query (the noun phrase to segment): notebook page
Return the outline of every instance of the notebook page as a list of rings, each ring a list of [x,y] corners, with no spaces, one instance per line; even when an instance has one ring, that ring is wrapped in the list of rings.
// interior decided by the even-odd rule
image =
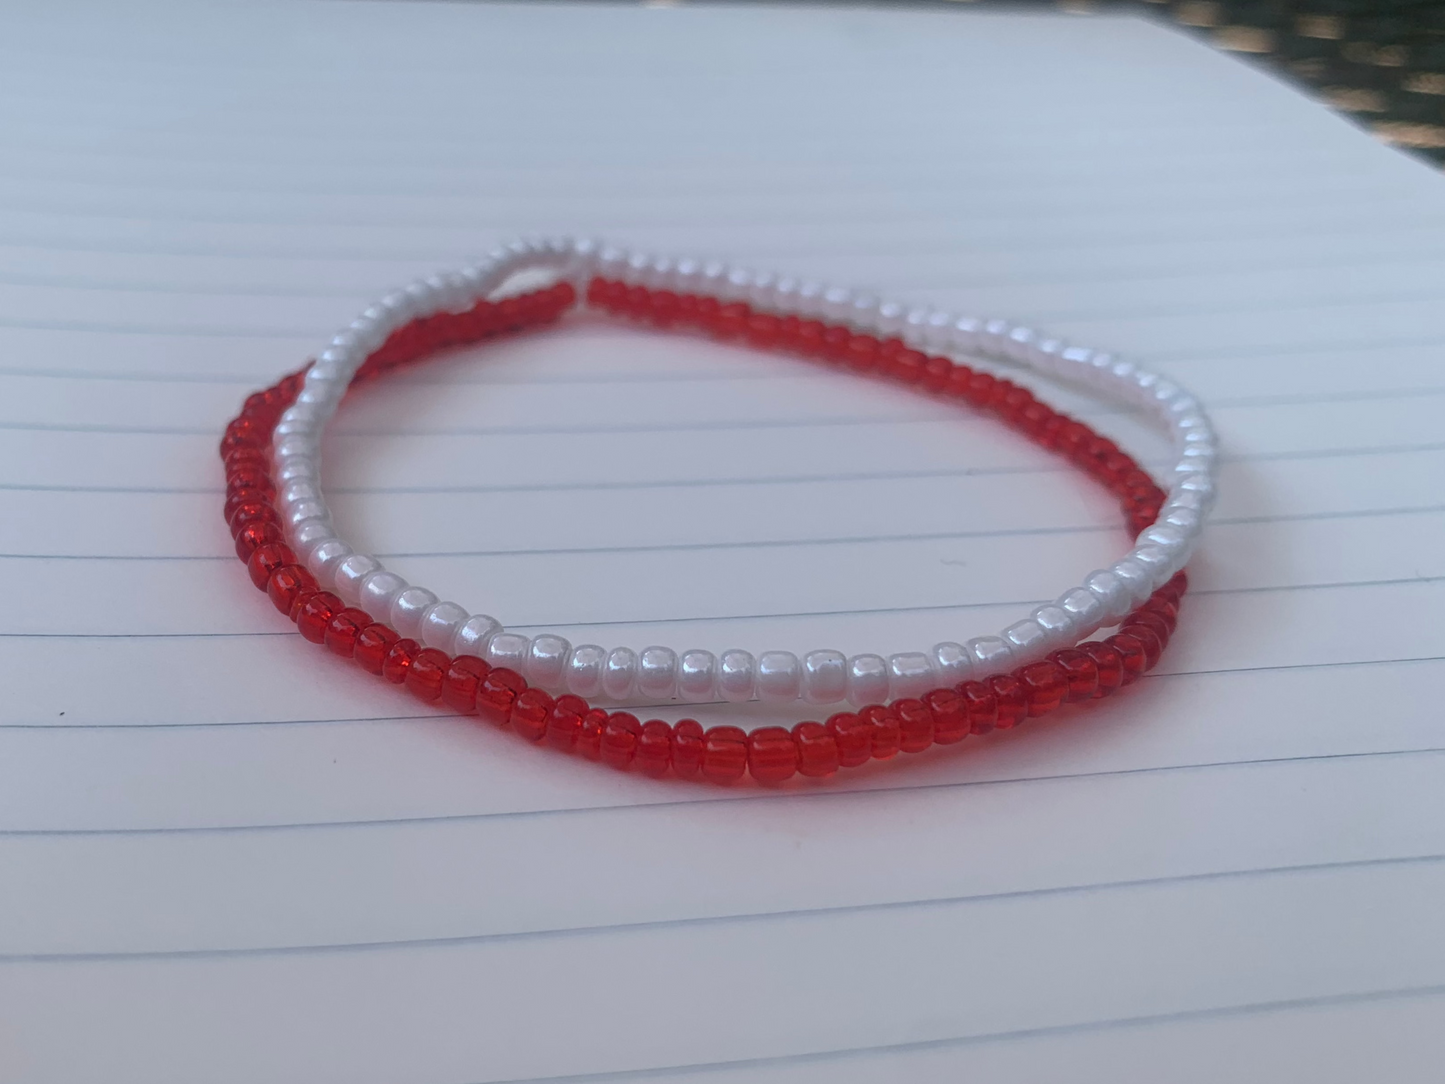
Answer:
[[[1438,731],[1445,456],[1439,358],[1445,201],[1439,177],[1248,67],[1141,20],[965,11],[340,3],[267,8],[15,11],[0,46],[0,562],[8,595],[0,632],[0,1078],[31,1081],[961,1080],[1428,1080],[1442,1053],[1445,742]],[[1210,405],[1227,450],[1221,493],[1177,638],[1156,673],[1107,705],[819,785],[717,790],[608,772],[437,711],[300,642],[240,573],[219,515],[218,434],[245,394],[292,368],[374,295],[525,232],[598,234],[661,251],[708,253],[1030,323],[1137,358],[1183,381]],[[1122,552],[1127,540],[1111,501],[1026,442],[946,405],[783,359],[584,320],[437,361],[348,401],[329,436],[327,486],[340,525],[402,573],[526,630],[553,628],[575,641],[898,651],[987,632]],[[1133,416],[1052,386],[1048,397],[1157,464],[1168,448]],[[797,713],[705,705],[687,715],[751,726]]]

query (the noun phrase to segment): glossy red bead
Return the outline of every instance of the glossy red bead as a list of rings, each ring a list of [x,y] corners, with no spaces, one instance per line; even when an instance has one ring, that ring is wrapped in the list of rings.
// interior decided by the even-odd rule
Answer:
[[[589,709],[587,702],[581,698],[571,694],[565,694],[556,698],[545,723],[544,736],[546,743],[554,748],[566,751],[575,750],[583,718]]]
[[[941,392],[948,386],[955,367],[950,359],[940,356],[929,356],[924,364],[920,382],[925,390],[936,393]]]
[[[229,489],[223,506],[223,516],[229,525],[234,514],[241,508],[248,505],[270,505],[269,495],[262,490],[257,488],[244,487],[244,488]],[[235,530],[231,531],[234,539]]]
[[[277,610],[289,616],[296,599],[303,593],[315,591],[317,587],[316,580],[308,570],[297,564],[293,564],[280,567],[274,570],[268,580],[266,588],[268,596]]]
[[[1167,618],[1146,606],[1127,617],[1124,626],[1143,626],[1149,628],[1158,638],[1161,650],[1168,645],[1172,630]],[[1151,668],[1155,664],[1151,662]]]
[[[1085,653],[1096,663],[1097,673],[1097,687],[1094,697],[1098,698],[1110,695],[1123,685],[1123,662],[1122,657],[1112,644],[1105,641],[1088,641],[1077,646]]]
[[[528,686],[520,674],[508,668],[493,667],[480,681],[477,694],[477,713],[489,721],[501,726],[507,722],[518,694]]]
[[[847,366],[857,372],[870,372],[878,366],[880,358],[880,342],[876,337],[865,334],[855,334],[848,340],[844,361]]]
[[[971,732],[966,703],[956,690],[945,688],[929,691],[921,700],[932,716],[934,742],[938,744],[952,744],[960,741]]]
[[[1122,662],[1122,684],[1126,686],[1131,684],[1144,674],[1148,668],[1146,648],[1142,639],[1133,635],[1121,632],[1108,638],[1107,642],[1118,652]]]
[[[551,695],[538,688],[527,688],[518,693],[511,710],[510,721],[514,730],[528,740],[535,742],[541,741],[546,734],[549,720],[556,703]]]
[[[995,696],[997,703],[997,717],[995,728],[1001,730],[1011,729],[1019,724],[1027,715],[1027,703],[1024,687],[1013,674],[998,674],[989,678],[986,683]]]
[[[478,691],[482,680],[491,669],[489,664],[476,656],[462,655],[452,659],[442,682],[440,699],[446,706],[461,714],[470,714],[476,712]]]
[[[636,754],[633,763],[635,768],[645,774],[656,777],[664,774],[670,766],[672,747],[672,728],[666,721],[653,719],[643,723],[638,737]]]
[[[746,732],[736,726],[715,726],[707,730],[704,735],[701,770],[703,777],[712,782],[726,785],[741,779],[748,768],[748,740]]]
[[[783,782],[797,773],[799,756],[797,747],[789,730],[778,726],[770,726],[757,729],[748,734],[747,751],[748,769],[752,776],[761,783],[770,784]]]
[[[921,699],[905,698],[896,701],[890,706],[897,719],[900,732],[900,748],[902,752],[911,753],[920,752],[930,747],[934,742],[933,715]]]
[[[869,705],[859,710],[859,717],[871,728],[872,744],[872,758],[877,759],[889,759],[897,754],[901,747],[901,725],[897,714],[887,705]]]
[[[324,634],[324,644],[330,651],[344,658],[353,658],[360,632],[373,622],[371,618],[365,611],[354,608],[346,608],[335,614],[327,624]]]
[[[792,730],[792,738],[798,750],[798,773],[814,779],[834,775],[840,767],[838,747],[835,738],[824,724],[814,721],[804,721],[795,725]]]
[[[1067,683],[1066,702],[1079,702],[1093,698],[1098,688],[1099,675],[1097,663],[1089,654],[1077,648],[1068,648],[1053,653],[1049,657],[1063,672]]]
[[[1178,613],[1178,606],[1166,598],[1155,595],[1145,605],[1144,610],[1157,615],[1165,622],[1166,631],[1168,636],[1172,636],[1177,627]]]
[[[1127,634],[1139,641],[1144,652],[1144,672],[1149,671],[1156,665],[1162,655],[1164,644],[1160,636],[1150,626],[1138,623],[1137,619],[1132,619],[1122,626],[1116,635]]]
[[[409,638],[395,640],[391,645],[383,661],[381,673],[385,680],[398,685],[404,684],[413,659],[422,649],[418,642]]]
[[[266,590],[271,574],[278,568],[299,563],[294,553],[284,542],[270,542],[253,550],[247,562],[248,573],[254,585],[261,590]]]
[[[856,767],[868,762],[872,757],[873,726],[855,713],[845,712],[832,715],[824,725],[834,739],[837,747],[840,767]]]
[[[405,688],[420,700],[431,703],[440,701],[446,676],[450,669],[452,660],[448,654],[435,648],[423,648],[414,655],[405,675]]]
[[[998,700],[991,688],[982,681],[968,681],[961,684],[957,690],[966,710],[971,733],[975,735],[987,734],[995,729],[998,719]]]
[[[235,552],[242,561],[248,561],[255,549],[270,543],[283,541],[283,536],[278,524],[271,522],[257,522],[248,524],[235,537]]]
[[[745,331],[746,337],[749,343],[761,349],[770,349],[776,346],[780,337],[780,322],[777,316],[764,313],[754,313],[746,320]]]
[[[671,759],[673,770],[678,777],[688,779],[697,778],[701,772],[704,747],[704,729],[696,720],[684,719],[677,722],[672,729],[672,742]]]
[[[306,596],[299,606],[294,606],[292,616],[302,637],[312,643],[321,644],[325,642],[326,629],[333,617],[345,609],[345,605],[336,594],[326,592],[314,592]]]
[[[252,502],[235,507],[227,520],[233,539],[238,535],[242,528],[250,524],[268,523],[275,524],[279,523],[278,514],[268,502]]]
[[[599,760],[602,734],[606,725],[609,713],[605,709],[593,708],[584,715],[579,727],[575,751],[580,755],[591,760]]]
[[[609,714],[601,735],[600,758],[604,763],[619,769],[627,769],[635,757],[642,726],[636,716],[627,712],[614,712]]]
[[[382,675],[386,658],[393,644],[400,640],[400,634],[382,623],[373,623],[363,628],[357,638],[352,658],[371,674]]]
[[[1018,670],[1016,676],[1024,691],[1028,717],[1038,717],[1054,710],[1063,704],[1068,693],[1068,681],[1064,671],[1054,660],[1046,659],[1023,667]]]

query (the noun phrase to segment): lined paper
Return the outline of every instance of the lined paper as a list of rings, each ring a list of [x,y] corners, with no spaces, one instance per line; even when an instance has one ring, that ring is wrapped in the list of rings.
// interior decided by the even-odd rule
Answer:
[[[1433,1080],[1445,1012],[1445,743],[1437,708],[1445,664],[1444,190],[1441,179],[1249,66],[1140,19],[969,11],[336,2],[239,10],[62,8],[10,12],[0,55],[0,570],[0,1079],[30,1081],[774,1081]],[[1157,672],[1106,705],[821,784],[715,790],[612,773],[432,709],[297,641],[239,571],[219,516],[218,433],[247,393],[293,368],[374,295],[528,232],[596,234],[661,251],[705,253],[1028,323],[1159,367],[1209,403],[1226,451],[1221,500],[1196,562],[1181,630]],[[349,399],[329,436],[326,484],[340,525],[399,571],[524,630],[555,629],[575,641],[898,651],[987,632],[1123,551],[1128,541],[1109,498],[1012,433],[950,406],[785,359],[581,318],[526,338],[447,357]],[[1158,465],[1168,448],[1129,413],[1052,386],[1046,395]],[[703,704],[704,723],[793,721],[794,712]]]

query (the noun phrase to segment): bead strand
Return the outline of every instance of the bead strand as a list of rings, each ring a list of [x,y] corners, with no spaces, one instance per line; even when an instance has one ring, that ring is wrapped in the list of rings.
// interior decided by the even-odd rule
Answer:
[[[556,697],[530,684],[520,673],[469,654],[453,655],[410,638],[323,588],[281,536],[274,504],[275,486],[264,451],[279,417],[301,389],[303,372],[249,398],[240,416],[229,425],[219,448],[227,474],[225,509],[238,556],[246,563],[250,579],[296,626],[302,637],[413,693],[418,699],[509,726],[524,738],[626,770],[730,785],[749,773],[760,784],[779,784],[797,775],[821,778],[843,769],[1015,727],[1071,703],[1105,698],[1154,667],[1173,633],[1187,581],[1182,570],[1126,616],[1113,636],[1052,652],[1045,658],[1010,671],[832,715],[824,721],[804,720],[790,729],[771,725],[748,732],[727,724],[706,729],[690,718],[674,724],[596,707],[573,693]],[[526,318],[507,324],[513,330],[552,318],[553,302],[535,302]],[[388,368],[414,360],[400,348]]]

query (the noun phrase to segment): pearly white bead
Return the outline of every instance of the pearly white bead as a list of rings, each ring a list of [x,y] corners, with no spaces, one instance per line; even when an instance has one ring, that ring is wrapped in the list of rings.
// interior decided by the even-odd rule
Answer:
[[[456,630],[450,650],[455,655],[485,656],[485,648],[491,637],[501,630],[501,625],[495,618],[484,614],[476,614],[466,619]]]
[[[457,631],[470,616],[465,609],[455,602],[441,601],[433,604],[422,613],[419,623],[419,634],[417,638],[425,646],[448,652],[452,651]]]

